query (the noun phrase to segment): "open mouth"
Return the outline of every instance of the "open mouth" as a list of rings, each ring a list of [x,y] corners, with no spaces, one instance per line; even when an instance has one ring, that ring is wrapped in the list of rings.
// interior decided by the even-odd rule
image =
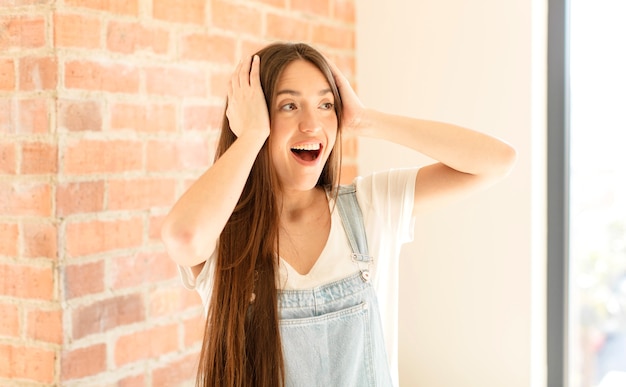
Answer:
[[[299,159],[308,162],[316,160],[320,156],[322,147],[320,143],[314,144],[306,144],[295,146],[291,148],[292,153]]]

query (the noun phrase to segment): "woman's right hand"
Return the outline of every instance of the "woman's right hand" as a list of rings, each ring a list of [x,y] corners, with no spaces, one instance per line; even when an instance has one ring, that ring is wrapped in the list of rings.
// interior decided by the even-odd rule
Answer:
[[[258,55],[240,61],[231,78],[229,85],[226,114],[231,129],[236,136],[240,137],[245,133],[247,133],[260,136],[265,139],[269,136],[270,128],[269,116],[264,94],[260,82],[260,59]]]

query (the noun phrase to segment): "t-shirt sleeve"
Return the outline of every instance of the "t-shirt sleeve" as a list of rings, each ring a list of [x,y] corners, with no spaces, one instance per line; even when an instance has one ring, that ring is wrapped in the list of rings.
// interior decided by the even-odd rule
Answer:
[[[216,255],[215,251],[212,256],[206,261],[201,271],[196,278],[194,275],[190,267],[184,266],[178,266],[180,276],[183,286],[187,289],[197,291],[201,298],[205,311],[208,310],[208,306],[213,286],[213,278],[215,269]]]
[[[415,184],[416,176],[419,168],[407,168],[405,169],[394,169],[362,177],[357,177],[355,181],[357,192],[357,199],[366,219],[366,223],[374,218],[377,223],[381,232],[391,233],[395,238],[397,243],[403,244],[412,241],[414,237],[414,219],[413,215]]]

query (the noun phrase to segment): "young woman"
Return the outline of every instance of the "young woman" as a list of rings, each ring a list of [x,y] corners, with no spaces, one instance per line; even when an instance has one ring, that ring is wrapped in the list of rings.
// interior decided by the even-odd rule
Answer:
[[[421,212],[442,205],[499,180],[511,170],[517,156],[513,148],[498,139],[454,125],[391,115],[365,108],[341,72],[312,47],[304,44],[273,44],[240,62],[232,76],[215,162],[175,204],[165,221],[161,233],[170,257],[180,266],[185,286],[198,290],[207,311],[207,321],[197,378],[198,386],[397,386],[397,262],[401,245],[412,239],[412,218]],[[342,132],[399,142],[438,161],[434,164],[420,168],[393,170],[355,179],[351,186],[339,186]]]

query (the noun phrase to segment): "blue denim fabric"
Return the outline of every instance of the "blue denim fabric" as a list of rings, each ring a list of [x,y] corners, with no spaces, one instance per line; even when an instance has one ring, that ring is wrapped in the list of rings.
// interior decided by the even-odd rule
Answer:
[[[302,290],[284,290],[279,292],[280,328],[286,371],[286,387],[336,386],[343,387],[392,386],[377,299],[374,289],[368,281],[368,268],[371,258],[368,253],[361,212],[355,197],[354,186],[341,187],[337,204],[353,253],[352,258],[359,272],[347,278],[312,289]]]

